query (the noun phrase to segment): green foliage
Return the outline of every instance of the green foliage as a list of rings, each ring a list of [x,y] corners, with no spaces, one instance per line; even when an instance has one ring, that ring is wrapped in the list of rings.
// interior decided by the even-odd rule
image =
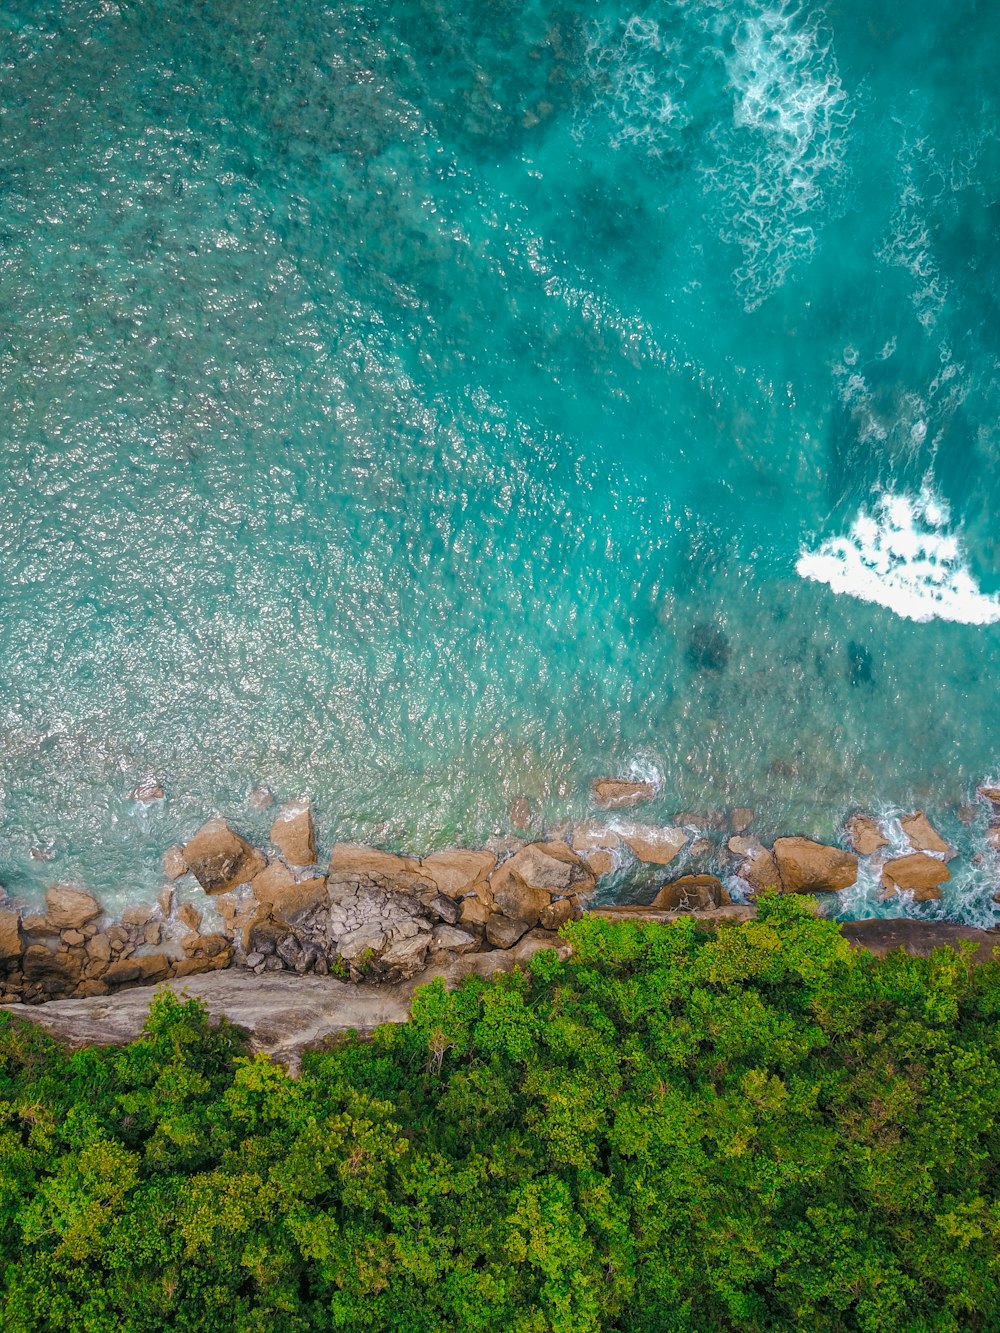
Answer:
[[[234,1028],[210,1023],[202,1006],[164,993],[154,1002],[143,1036],[126,1049],[67,1052],[32,1026],[0,1014],[0,1326],[8,1333],[305,1333],[334,1330],[410,1333],[710,1333],[714,1330],[990,1330],[1000,1328],[1000,1028],[1000,969],[943,949],[929,959],[856,953],[802,898],[767,897],[755,922],[704,931],[692,917],[666,927],[588,917],[566,930],[575,952],[567,963],[546,950],[525,971],[418,991],[411,1023],[306,1056],[300,1078],[245,1050]]]

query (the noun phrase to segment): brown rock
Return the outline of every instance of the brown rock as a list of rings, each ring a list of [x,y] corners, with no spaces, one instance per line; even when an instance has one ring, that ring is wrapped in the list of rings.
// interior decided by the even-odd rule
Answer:
[[[430,942],[429,934],[423,933],[415,936],[396,940],[381,955],[379,961],[380,966],[392,974],[395,979],[402,980],[414,976],[422,969]]]
[[[581,858],[594,876],[598,878],[613,871],[616,866],[616,860],[614,854],[609,850],[601,848],[596,848],[589,851],[580,852]]]
[[[71,929],[60,932],[60,937],[62,944],[68,947],[78,946],[84,944],[86,938],[82,931]]]
[[[669,864],[686,844],[688,839],[686,832],[682,828],[667,826],[660,827],[646,826],[632,826],[631,830],[622,833],[622,839],[641,863],[663,865]]]
[[[171,973],[171,960],[162,954],[150,954],[121,960],[110,965],[102,978],[109,988],[128,983],[152,983],[166,978]]]
[[[111,942],[107,934],[99,933],[88,940],[85,947],[87,955],[91,960],[105,962],[109,962],[111,955]]]
[[[166,885],[160,891],[157,898],[157,904],[162,916],[168,918],[172,910],[175,897],[175,891],[172,885]]]
[[[858,865],[856,856],[839,848],[817,843],[807,839],[794,837],[776,839],[773,850],[780,877],[782,889],[786,892],[804,893],[838,891],[848,888],[856,882]]]
[[[439,891],[449,897],[459,898],[471,891],[477,883],[484,882],[496,866],[496,857],[492,852],[455,849],[431,854],[420,862],[421,873],[433,882]]]
[[[162,858],[162,866],[163,874],[170,880],[176,880],[188,872],[188,865],[181,847],[175,845],[168,848],[164,851]]]
[[[536,925],[543,910],[549,907],[551,899],[549,891],[532,886],[525,883],[512,874],[498,884],[494,883],[493,889],[496,905],[500,912],[509,918],[524,922],[527,928]]]
[[[746,807],[735,807],[730,814],[730,828],[734,834],[743,834],[749,829],[754,817],[754,809]]]
[[[951,849],[949,845],[930,823],[923,811],[918,811],[910,815],[901,817],[900,822],[903,831],[912,847],[918,851],[948,853]]]
[[[555,900],[540,912],[538,922],[541,928],[548,931],[556,931],[574,917],[574,910],[572,898],[564,897]]]
[[[619,809],[628,808],[652,800],[656,795],[657,789],[654,783],[607,778],[600,778],[591,783],[592,802],[602,809]]]
[[[24,952],[22,968],[26,980],[58,983],[50,992],[72,989],[80,981],[83,962],[82,956],[66,951],[53,951],[42,945],[32,945]]]
[[[952,877],[942,861],[923,853],[917,852],[886,862],[882,874],[882,886],[887,896],[894,896],[897,890],[912,891],[917,902],[941,898],[939,885]]]
[[[259,903],[273,915],[287,922],[295,921],[327,900],[327,884],[325,878],[317,876],[297,883],[292,873],[286,866],[276,862],[268,866],[254,881],[253,891]]]
[[[0,964],[9,964],[20,956],[22,949],[19,928],[19,913],[15,910],[3,908],[0,912]]]
[[[577,854],[564,842],[531,843],[499,866],[489,881],[495,898],[499,888],[514,878],[532,888],[544,890],[553,895],[590,892],[595,886],[595,877]]]
[[[710,875],[699,874],[683,876],[663,886],[657,894],[650,906],[656,910],[673,911],[699,911],[713,909],[730,903],[729,895],[718,878]]]
[[[979,816],[980,810],[976,805],[966,804],[959,807],[957,811],[958,818],[963,824],[968,825],[975,823]]]
[[[76,987],[73,993],[74,997],[83,998],[108,994],[108,989],[107,984],[102,980],[91,978],[80,982]]]
[[[889,845],[889,841],[883,834],[876,820],[863,814],[856,814],[845,822],[845,831],[852,846],[857,853],[867,856],[873,855],[881,848]]]
[[[142,937],[145,944],[151,946],[158,946],[161,942],[162,929],[160,922],[150,920],[143,929]]]
[[[689,857],[691,860],[702,859],[710,855],[714,852],[714,847],[711,841],[705,838],[701,837],[694,841],[689,849]]]
[[[264,857],[220,819],[208,820],[183,849],[183,855],[189,868],[205,891],[212,894],[224,892],[252,879],[262,871],[266,863]]]
[[[737,872],[750,886],[757,893],[769,888],[776,888],[780,890],[782,886],[780,872],[773,852],[755,841],[745,860],[741,862]],[[730,845],[736,840],[730,839]]]
[[[268,809],[273,805],[274,799],[273,795],[267,787],[261,786],[251,788],[246,801],[252,810],[261,811]]]
[[[515,920],[499,915],[493,915],[486,924],[486,939],[495,947],[501,949],[508,949],[517,942],[526,932],[529,928],[529,924],[525,921]]]
[[[49,889],[45,896],[48,920],[55,930],[70,928],[79,929],[88,921],[100,915],[102,909],[99,903],[92,895],[71,885],[57,884]]]
[[[181,940],[182,946],[187,957],[208,958],[214,957],[222,953],[230,953],[230,942],[226,936],[219,934],[199,935],[195,933],[190,933]]]
[[[1000,806],[1000,787],[987,784],[977,788],[977,794],[984,799],[995,805]]]
[[[421,872],[419,859],[400,856],[357,844],[338,843],[333,847],[329,867],[329,875],[332,887],[334,882],[346,880],[373,884],[391,891],[413,893],[430,886]]]
[[[492,915],[491,909],[476,896],[472,895],[461,900],[461,906],[460,921],[462,925],[477,927],[485,927]]]
[[[985,841],[990,848],[995,851],[1000,851],[1000,825],[992,825],[985,831]]]
[[[196,932],[200,927],[203,915],[191,902],[185,902],[180,905],[177,912],[177,918],[190,932]]]
[[[442,924],[434,927],[432,934],[433,943],[438,948],[461,954],[467,953],[477,948],[478,942],[476,935],[470,932],[451,925]]]
[[[317,855],[314,823],[311,805],[306,801],[298,801],[285,806],[280,810],[271,827],[270,840],[289,864],[295,866],[307,866],[315,864]]]
[[[142,928],[149,922],[155,909],[150,905],[135,905],[127,908],[122,912],[121,922],[125,927]]]
[[[39,913],[29,913],[21,918],[21,930],[23,935],[31,937],[44,936],[52,936],[58,933],[47,915]]]

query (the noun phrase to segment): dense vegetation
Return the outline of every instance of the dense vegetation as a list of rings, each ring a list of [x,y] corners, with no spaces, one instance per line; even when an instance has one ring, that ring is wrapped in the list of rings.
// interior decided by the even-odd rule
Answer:
[[[666,928],[586,919],[569,930],[577,953],[567,964],[545,950],[526,973],[419,992],[412,1024],[308,1056],[298,1080],[264,1058],[249,1057],[235,1029],[210,1025],[200,1005],[163,995],[152,1008],[145,1035],[126,1049],[65,1052],[30,1025],[0,1017],[0,1325],[6,1333],[161,1333],[165,1330],[517,1331],[665,1330],[983,1330],[1000,1328],[998,1162],[1000,969],[942,950],[929,960],[857,954],[800,899],[766,900],[758,922],[704,933],[691,918]]]

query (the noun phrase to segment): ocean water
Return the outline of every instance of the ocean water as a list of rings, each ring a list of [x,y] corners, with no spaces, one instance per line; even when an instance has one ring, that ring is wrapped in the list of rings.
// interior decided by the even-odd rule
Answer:
[[[831,836],[850,810],[924,808],[964,849],[941,905],[882,904],[867,881],[844,904],[852,914],[905,911],[993,921],[997,860],[969,864],[987,821],[964,830],[954,809],[1000,767],[1000,81],[1000,10],[987,4],[655,0],[647,4],[416,0],[331,5],[312,0],[1,0],[0,46],[0,883],[29,901],[56,877],[82,879],[112,902],[149,896],[162,850],[216,810],[257,835],[270,819],[247,808],[250,787],[314,798],[324,841],[353,836],[417,850],[509,833],[509,801],[528,795],[543,825],[586,814],[588,780],[603,773],[655,774],[662,790],[642,818],[752,805],[758,832]],[[146,777],[163,782],[166,800],[140,809],[127,794]]]

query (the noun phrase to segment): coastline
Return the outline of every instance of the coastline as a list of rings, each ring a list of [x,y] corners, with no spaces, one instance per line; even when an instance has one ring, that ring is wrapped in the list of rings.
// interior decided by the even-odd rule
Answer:
[[[336,843],[327,862],[320,865],[313,808],[305,799],[282,806],[273,821],[267,846],[254,846],[222,819],[210,819],[184,844],[163,851],[163,886],[153,902],[129,906],[115,920],[83,885],[56,883],[49,888],[42,911],[0,899],[0,1002],[38,1004],[60,999],[91,999],[127,989],[236,967],[253,975],[285,973],[363,984],[403,985],[432,969],[460,968],[460,959],[515,953],[526,942],[557,944],[559,928],[588,911],[610,909],[650,916],[750,906],[763,890],[817,895],[826,913],[833,913],[862,875],[878,877],[884,903],[938,903],[957,853],[921,810],[900,817],[894,837],[873,816],[858,812],[845,821],[839,846],[790,835],[764,842],[752,832],[754,813],[748,806],[709,816],[684,811],[669,825],[642,822],[638,808],[656,796],[654,784],[609,777],[592,782],[593,818],[472,848],[454,848],[417,858],[355,843]],[[976,794],[989,819],[982,850],[972,853],[983,864],[1000,853],[1000,788],[983,784]],[[523,799],[511,805],[512,825],[528,830],[533,812]],[[161,788],[138,792],[137,799],[160,799]]]

